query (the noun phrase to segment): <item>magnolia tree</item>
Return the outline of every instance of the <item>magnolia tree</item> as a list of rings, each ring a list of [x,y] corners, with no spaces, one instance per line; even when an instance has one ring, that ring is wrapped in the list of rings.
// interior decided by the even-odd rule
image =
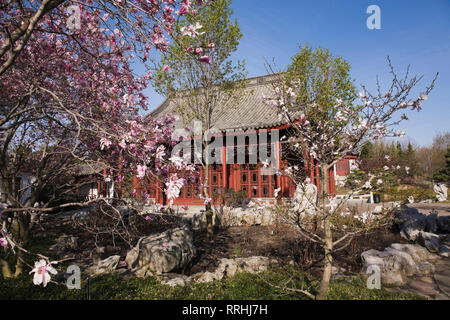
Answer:
[[[192,154],[189,147],[184,156],[186,161],[190,163],[194,162],[202,166],[204,172],[200,196],[205,200],[207,223],[207,234],[209,238],[213,234],[213,228],[214,212],[211,208],[209,181],[209,171],[212,148],[210,147],[214,140],[211,133],[220,118],[228,112],[233,112],[234,107],[242,96],[245,83],[246,72],[243,63],[239,62],[235,64],[230,58],[231,54],[236,50],[242,34],[236,21],[231,21],[232,11],[230,7],[231,0],[217,0],[199,8],[197,12],[186,15],[178,26],[178,35],[176,39],[164,54],[156,68],[158,72],[154,78],[155,86],[159,92],[167,96],[176,107],[176,111],[186,127],[194,127],[194,136],[201,136],[202,140],[196,142],[196,149],[202,154]],[[193,125],[193,121],[197,121],[198,126]]]
[[[2,203],[0,249],[3,277],[19,276],[24,271],[25,255],[29,254],[40,257],[33,270],[36,284],[47,283],[55,263],[39,253],[29,253],[30,229],[40,222],[39,215],[66,207],[85,206],[95,201],[111,203],[105,199],[61,203],[61,198],[75,192],[73,177],[80,165],[104,164],[103,180],[120,182],[125,174],[136,174],[141,178],[150,174],[162,176],[174,167],[189,170],[189,166],[170,159],[168,150],[179,141],[170,139],[175,118],[168,116],[156,119],[140,116],[140,111],[146,108],[147,100],[143,92],[152,76],[146,71],[139,75],[133,71],[132,64],[138,61],[145,62],[152,48],[161,51],[167,50],[176,29],[177,20],[194,10],[190,0],[126,1],[73,1],[55,0],[10,2],[1,0],[0,27],[0,161]],[[181,188],[180,181],[166,180],[166,190]],[[207,1],[197,0],[195,8]]]
[[[385,90],[377,80],[376,92],[370,92],[364,85],[358,95],[350,77],[350,66],[346,61],[321,48],[313,49],[305,45],[293,59],[291,64],[284,73],[276,73],[271,65],[267,66],[278,80],[274,82],[272,95],[264,100],[272,107],[276,108],[281,119],[291,124],[287,150],[289,154],[294,154],[299,159],[313,157],[317,162],[320,170],[320,194],[317,201],[307,189],[308,180],[302,166],[290,167],[279,173],[290,176],[297,185],[297,191],[304,196],[301,205],[284,211],[286,220],[295,225],[303,236],[323,248],[324,269],[317,298],[325,298],[329,285],[332,269],[333,255],[349,245],[353,237],[372,228],[378,227],[386,222],[387,213],[381,214],[351,212],[346,205],[346,200],[351,194],[341,201],[334,200],[329,191],[329,171],[336,163],[347,155],[357,154],[363,142],[388,137],[397,137],[405,134],[400,131],[396,131],[395,126],[407,118],[406,111],[421,111],[421,106],[434,86],[436,78],[418,97],[411,97],[412,91],[422,77],[409,77],[409,71],[403,78],[399,78],[388,57],[388,62],[392,82]],[[408,170],[391,166],[387,157],[383,172],[370,173],[365,181],[358,181],[353,187],[352,193],[364,190],[369,191],[380,186],[387,171],[392,170]]]

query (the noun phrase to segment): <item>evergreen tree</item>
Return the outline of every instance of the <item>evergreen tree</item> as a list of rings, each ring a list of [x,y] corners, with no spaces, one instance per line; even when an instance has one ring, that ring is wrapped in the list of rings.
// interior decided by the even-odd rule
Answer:
[[[396,152],[395,155],[396,155],[398,159],[402,159],[403,157],[403,152],[400,142],[397,142],[396,148]]]
[[[445,183],[448,185],[450,185],[450,148],[448,148],[445,156],[446,160],[446,164],[445,168],[444,168],[433,176],[433,178],[436,182],[440,182]]]
[[[366,142],[362,147],[361,149],[360,156],[362,159],[366,159],[370,157],[372,153],[373,148],[373,144],[370,142]]]

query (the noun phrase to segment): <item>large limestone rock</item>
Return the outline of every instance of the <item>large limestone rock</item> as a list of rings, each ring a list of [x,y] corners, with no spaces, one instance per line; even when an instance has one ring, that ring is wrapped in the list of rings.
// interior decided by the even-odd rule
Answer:
[[[129,269],[139,276],[145,276],[151,273],[161,274],[181,270],[187,266],[195,255],[195,248],[193,244],[193,236],[191,231],[185,228],[169,230],[160,234],[141,238],[133,249],[128,252],[125,260]]]
[[[384,284],[393,284],[400,285],[405,283],[408,276],[417,275],[425,275],[434,272],[434,265],[426,260],[433,260],[437,258],[437,256],[430,253],[425,249],[419,245],[401,244],[394,244],[382,251],[372,249],[364,252],[361,255],[364,265],[364,270],[373,265],[379,266],[381,271],[381,279]]]
[[[306,184],[300,184],[298,185],[294,194],[294,211],[299,212],[306,214],[314,214],[316,210],[315,207],[318,201],[318,189],[316,185],[310,183]]]
[[[436,200],[440,202],[446,201],[447,199],[448,194],[447,192],[448,190],[446,185],[442,183],[440,184],[438,184],[434,185],[434,191],[436,194]]]
[[[267,226],[272,225],[274,221],[273,216],[269,209],[259,209],[255,206],[256,207],[239,207],[235,208],[229,207],[224,207],[223,211],[220,215],[220,223],[223,227],[242,226],[252,226],[256,225]]]
[[[415,261],[424,261],[436,259],[439,258],[434,254],[430,253],[428,250],[421,246],[413,244],[392,244],[390,247],[394,249],[408,253],[413,259]]]

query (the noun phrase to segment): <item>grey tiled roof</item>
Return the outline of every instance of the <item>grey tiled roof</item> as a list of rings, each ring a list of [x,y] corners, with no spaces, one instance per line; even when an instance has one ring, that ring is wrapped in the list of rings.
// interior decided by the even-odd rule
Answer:
[[[229,101],[224,101],[224,105],[219,109],[226,110],[218,115],[212,114],[212,120],[213,128],[219,131],[235,131],[251,129],[269,128],[284,124],[279,120],[275,109],[269,106],[263,102],[263,96],[269,97],[271,94],[271,82],[274,76],[262,76],[260,77],[250,78],[242,96],[238,103],[233,107]],[[159,117],[169,113],[173,114],[177,114],[177,107],[184,102],[179,97],[177,101],[167,99],[156,109],[151,114],[155,117]],[[181,119],[176,123],[176,128],[182,128],[186,126]]]
[[[102,172],[106,167],[107,166],[103,163],[97,162],[89,162],[91,163],[87,163],[79,164],[74,166],[71,171],[74,175],[79,176],[83,176],[97,174]]]

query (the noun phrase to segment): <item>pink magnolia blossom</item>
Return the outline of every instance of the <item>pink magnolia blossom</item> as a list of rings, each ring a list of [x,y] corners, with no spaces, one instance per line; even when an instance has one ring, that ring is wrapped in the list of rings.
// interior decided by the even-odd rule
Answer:
[[[137,178],[142,179],[144,178],[146,173],[147,167],[144,165],[138,165],[137,168]]]
[[[7,237],[1,237],[0,240],[0,246],[3,246],[1,247],[6,248],[8,246],[8,242],[6,238]]]
[[[199,60],[204,63],[209,64],[211,64],[211,57],[209,56],[203,55],[205,56],[201,56]]]

